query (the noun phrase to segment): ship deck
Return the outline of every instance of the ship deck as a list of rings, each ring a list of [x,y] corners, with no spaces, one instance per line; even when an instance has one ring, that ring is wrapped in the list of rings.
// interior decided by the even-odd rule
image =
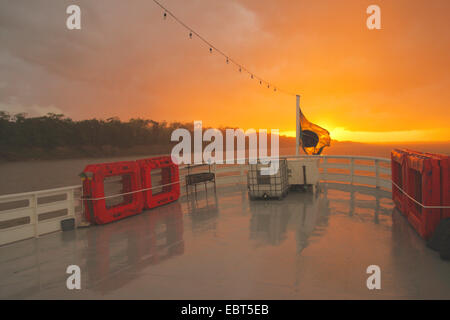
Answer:
[[[430,250],[393,205],[390,192],[373,188],[341,184],[321,183],[320,190],[316,195],[292,190],[284,200],[249,201],[245,187],[241,185],[219,187],[216,194],[210,188],[206,194],[200,187],[196,199],[183,197],[177,202],[107,225],[54,233],[0,247],[0,298],[51,299],[450,299],[450,263],[441,260],[438,253]],[[81,290],[67,290],[66,285],[66,267],[77,264],[81,269]],[[378,265],[381,269],[381,290],[369,290],[365,284],[370,275],[365,272],[369,265]]]

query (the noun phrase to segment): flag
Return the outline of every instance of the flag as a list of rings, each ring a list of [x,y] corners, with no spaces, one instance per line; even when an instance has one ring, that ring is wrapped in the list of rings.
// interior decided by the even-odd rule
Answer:
[[[300,142],[302,147],[306,154],[313,155],[318,155],[322,152],[325,147],[330,146],[330,142],[331,140],[329,132],[325,129],[319,126],[308,121],[300,109]]]

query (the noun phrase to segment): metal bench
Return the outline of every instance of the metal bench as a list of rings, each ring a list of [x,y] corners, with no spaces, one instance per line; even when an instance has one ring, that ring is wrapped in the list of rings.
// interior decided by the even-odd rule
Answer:
[[[195,192],[195,197],[197,193],[197,184],[204,183],[205,187],[205,192],[207,192],[207,183],[210,182],[214,183],[214,191],[216,194],[216,180],[215,173],[211,171],[211,165],[209,164],[200,164],[196,165],[188,165],[187,167],[188,173],[185,178],[186,184],[186,194],[188,198],[189,196],[189,186],[194,186]],[[191,173],[191,170],[198,167],[202,167],[203,166],[208,166],[208,172]]]

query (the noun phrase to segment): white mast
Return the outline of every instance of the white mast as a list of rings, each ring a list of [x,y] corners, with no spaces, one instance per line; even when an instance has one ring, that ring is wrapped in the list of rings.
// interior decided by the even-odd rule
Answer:
[[[296,153],[294,154],[299,155],[300,136],[300,95],[296,95]]]

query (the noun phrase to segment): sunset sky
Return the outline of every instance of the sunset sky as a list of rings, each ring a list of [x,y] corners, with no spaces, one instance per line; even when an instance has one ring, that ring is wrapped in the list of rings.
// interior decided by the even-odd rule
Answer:
[[[450,19],[450,0],[340,0],[280,0],[159,0],[172,12],[220,49],[255,73],[282,88],[300,94],[302,110],[309,120],[328,129],[333,139],[373,142],[401,141],[450,140]],[[42,0],[26,1],[0,0],[0,109],[13,113],[26,112],[32,116],[49,112],[62,113],[74,119],[119,117],[123,120],[139,117],[158,120],[189,122],[202,119],[204,126],[279,129],[284,135],[295,132],[295,98],[263,87],[230,64],[196,38],[190,39],[187,32],[170,17],[163,19],[163,11],[150,0],[71,0],[66,1]],[[80,5],[82,13],[82,30],[66,29],[66,7],[71,4]],[[382,30],[368,30],[366,26],[366,8],[371,4],[380,5]]]

